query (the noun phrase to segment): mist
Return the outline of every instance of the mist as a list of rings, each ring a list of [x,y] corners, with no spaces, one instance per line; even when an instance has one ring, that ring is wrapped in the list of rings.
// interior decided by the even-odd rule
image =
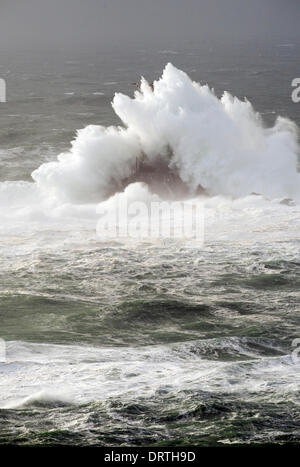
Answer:
[[[298,36],[300,12],[297,0],[223,0],[130,0],[44,0],[1,0],[0,11],[0,46],[2,50],[30,48],[35,49],[58,47],[65,48],[104,47],[125,45],[139,47],[179,44],[191,41],[202,42],[216,40],[235,43],[242,41],[257,40],[270,41],[281,38],[287,40]]]

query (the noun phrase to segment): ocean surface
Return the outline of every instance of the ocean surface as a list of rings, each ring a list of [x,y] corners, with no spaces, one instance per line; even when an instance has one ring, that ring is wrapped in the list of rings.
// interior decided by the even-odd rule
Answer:
[[[0,444],[33,445],[159,446],[289,443],[300,442],[300,363],[295,352],[300,333],[299,302],[300,272],[300,186],[295,162],[298,151],[294,127],[287,119],[300,126],[300,106],[291,101],[291,81],[299,75],[299,43],[271,42],[267,44],[188,44],[182,49],[85,51],[1,52],[0,77],[7,81],[7,103],[0,104],[0,335],[6,344],[0,363]],[[161,239],[107,240],[96,234],[97,205],[107,198],[106,191],[116,180],[118,167],[127,176],[128,165],[109,166],[111,159],[135,151],[140,140],[144,151],[153,154],[167,142],[177,157],[174,165],[187,184],[196,187],[196,175],[207,190],[205,195],[194,197],[204,210],[204,244],[187,244],[183,238],[165,242]],[[172,63],[152,95],[148,88],[133,101],[119,95],[112,110],[111,103],[116,92],[133,97],[136,83],[142,74],[150,83],[160,78],[168,62]],[[83,132],[69,152],[77,130],[92,125],[128,125],[129,134],[114,128],[103,133],[103,141],[98,141],[98,126]],[[243,101],[245,95],[262,118],[258,121],[250,109],[230,100],[219,103],[224,90]],[[178,70],[184,71],[192,80],[215,89],[216,99],[203,88],[199,101],[194,100],[192,82]],[[198,164],[199,139],[201,135],[203,166]],[[135,200],[145,188],[133,185]],[[175,116],[181,115],[184,125],[175,124]],[[97,166],[106,150],[109,157]],[[69,155],[55,163],[61,152]],[[156,106],[164,109],[162,120]],[[284,119],[276,125],[278,114]]]

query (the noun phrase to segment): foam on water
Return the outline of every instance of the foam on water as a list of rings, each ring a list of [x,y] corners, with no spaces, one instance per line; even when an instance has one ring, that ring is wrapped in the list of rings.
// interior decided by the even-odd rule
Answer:
[[[8,342],[7,347],[7,362],[0,365],[1,379],[0,387],[1,395],[0,408],[14,408],[32,405],[58,405],[74,403],[78,404],[120,397],[124,400],[130,400],[134,397],[147,398],[154,396],[155,392],[163,390],[171,394],[177,394],[180,390],[203,391],[222,394],[225,390],[229,395],[243,393],[243,397],[267,398],[271,400],[276,396],[277,401],[284,400],[287,394],[291,397],[297,397],[299,379],[291,356],[261,357],[258,352],[249,350],[247,341],[235,338],[197,343],[181,344],[170,346],[152,346],[140,348],[101,348],[81,346],[63,346],[17,342]],[[214,348],[223,347],[243,357],[245,361],[212,361],[200,355],[206,347],[214,344]],[[191,352],[191,347],[198,344],[198,353]]]
[[[40,189],[61,200],[68,200],[73,202],[100,201],[124,186],[125,181],[133,173],[137,161],[146,161],[151,166],[164,159],[169,168],[179,176],[193,193],[201,186],[209,195],[223,195],[241,198],[255,191],[271,198],[285,197],[300,198],[300,179],[297,169],[297,157],[299,150],[296,125],[288,119],[278,117],[273,128],[265,128],[261,117],[253,109],[249,101],[242,101],[226,92],[220,100],[209,87],[192,81],[185,73],[177,69],[169,63],[158,81],[154,82],[153,90],[145,80],[141,80],[141,90],[136,92],[133,99],[122,94],[115,94],[112,107],[125,126],[118,127],[89,126],[79,131],[69,153],[61,154],[56,161],[44,164],[34,171],[32,176]]]

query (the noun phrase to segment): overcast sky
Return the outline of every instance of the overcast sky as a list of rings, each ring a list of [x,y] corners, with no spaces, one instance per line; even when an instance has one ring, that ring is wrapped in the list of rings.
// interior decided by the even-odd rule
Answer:
[[[176,42],[176,46],[183,40],[206,40],[212,38],[219,38],[230,41],[247,40],[255,38],[269,40],[273,37],[288,39],[299,34],[300,26],[300,0],[0,0],[0,34],[1,48],[43,47],[100,45],[104,47],[108,44],[130,44],[135,43],[143,46]]]

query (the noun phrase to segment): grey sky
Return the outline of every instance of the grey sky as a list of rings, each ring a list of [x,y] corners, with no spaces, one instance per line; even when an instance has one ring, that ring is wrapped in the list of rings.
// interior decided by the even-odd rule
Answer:
[[[300,15],[299,0],[0,0],[0,48],[58,46],[98,45],[135,43],[144,46],[154,44],[175,43],[185,40],[206,40],[212,38],[234,41],[252,39],[256,37],[260,39],[269,39],[276,36],[286,39],[297,35],[300,28]]]

